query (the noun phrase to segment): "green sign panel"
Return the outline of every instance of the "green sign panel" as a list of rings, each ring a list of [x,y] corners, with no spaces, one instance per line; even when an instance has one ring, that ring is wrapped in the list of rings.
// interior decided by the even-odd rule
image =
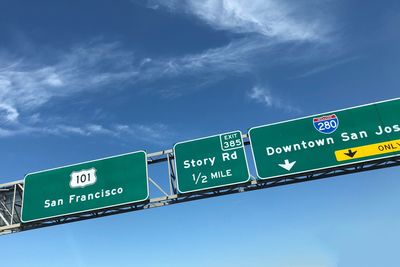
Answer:
[[[174,146],[177,186],[179,193],[186,193],[229,185],[247,182],[250,178],[248,169],[246,156],[243,143],[242,135],[240,131],[227,133],[178,143]]]
[[[148,199],[149,193],[148,189],[147,158],[145,151],[140,151],[132,153],[91,161],[54,169],[28,174],[24,180],[24,188],[22,214],[22,222],[28,222],[84,212],[142,201]]]
[[[300,173],[355,163],[368,161],[380,158],[391,157],[400,154],[400,98],[386,101],[302,118],[253,128],[249,132],[250,140],[258,178],[265,179]]]

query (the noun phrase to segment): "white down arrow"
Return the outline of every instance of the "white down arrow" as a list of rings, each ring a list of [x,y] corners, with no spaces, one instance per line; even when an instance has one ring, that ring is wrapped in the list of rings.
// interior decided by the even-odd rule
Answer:
[[[285,159],[284,164],[277,164],[281,167],[287,170],[288,171],[290,171],[294,165],[295,165],[296,161],[291,162],[290,163],[288,159]]]

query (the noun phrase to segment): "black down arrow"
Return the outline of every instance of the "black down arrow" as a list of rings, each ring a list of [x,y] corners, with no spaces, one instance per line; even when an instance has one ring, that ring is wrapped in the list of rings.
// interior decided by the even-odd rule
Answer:
[[[346,155],[350,157],[351,158],[353,158],[357,152],[358,151],[354,151],[354,153],[350,148],[347,153],[343,153]]]

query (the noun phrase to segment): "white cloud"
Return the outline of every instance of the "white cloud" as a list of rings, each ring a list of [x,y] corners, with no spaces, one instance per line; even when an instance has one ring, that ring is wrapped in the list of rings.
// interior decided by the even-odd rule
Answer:
[[[156,8],[161,6],[173,11],[193,15],[216,29],[231,31],[237,33],[255,33],[282,41],[324,41],[327,37],[330,26],[327,20],[327,14],[321,14],[320,11],[327,1],[296,1],[274,0],[205,0],[201,1],[195,0],[174,0],[170,1],[156,0],[149,0],[149,7]]]
[[[274,55],[276,47],[273,42],[268,42],[262,37],[252,37],[234,41],[225,46],[206,50],[200,53],[171,58],[136,58],[133,53],[120,48],[118,44],[96,43],[89,46],[77,46],[55,58],[51,59],[52,64],[43,64],[19,60],[10,63],[4,68],[0,68],[0,121],[4,124],[0,126],[0,136],[20,135],[24,133],[30,133],[54,135],[78,135],[82,136],[105,135],[116,137],[123,135],[133,135],[138,140],[149,141],[162,140],[167,128],[163,124],[143,125],[138,124],[109,126],[87,123],[82,126],[67,125],[51,120],[51,114],[41,114],[39,110],[55,97],[64,97],[95,90],[101,91],[108,85],[123,82],[130,84],[141,83],[148,84],[165,79],[171,79],[171,83],[164,83],[165,87],[157,89],[156,93],[177,96],[207,85],[225,77],[232,75],[250,73],[255,69],[261,52],[265,56]],[[269,107],[290,110],[296,110],[284,106],[279,99],[272,99],[270,93],[255,86],[250,93],[250,98]],[[189,78],[189,83],[184,85],[177,83],[176,77],[184,77]],[[277,64],[272,56],[265,64]]]
[[[49,134],[52,135],[68,135],[72,134],[77,135],[88,136],[89,134],[87,130],[81,127],[68,125],[58,124],[54,124],[49,127],[39,126],[33,127],[29,127],[32,132]]]
[[[142,141],[158,145],[171,145],[174,140],[176,133],[166,125],[161,123],[155,123],[151,124],[116,124],[108,126],[97,124],[86,124],[81,126],[61,124],[52,124],[51,126],[39,125],[32,126],[19,124],[12,128],[0,128],[0,137],[6,137],[26,135],[44,135],[42,134],[53,136],[79,136],[83,137],[100,136],[107,136],[122,140],[129,143],[127,140]]]
[[[117,43],[92,43],[87,45],[76,46],[54,58],[45,59],[53,64],[46,64],[27,59],[10,61],[10,56],[0,58],[5,67],[0,68],[0,128],[0,136],[11,136],[26,133],[57,134],[72,134],[87,135],[112,134],[111,130],[95,124],[89,124],[83,128],[70,125],[64,125],[51,122],[51,113],[42,118],[37,111],[56,97],[66,97],[87,91],[102,90],[105,85],[131,79],[137,76],[135,60],[131,52],[120,49]],[[8,53],[0,53],[1,56]]]
[[[11,62],[6,68],[0,68],[0,103],[13,107],[17,111],[21,109],[26,110],[32,110],[45,104],[54,97],[71,95],[86,90],[91,90],[112,82],[131,78],[137,75],[130,61],[135,59],[128,51],[119,51],[117,43],[112,44],[92,44],[76,47],[54,59],[55,64],[41,64],[36,62],[22,61]],[[0,61],[5,62],[5,59],[1,58]],[[107,65],[107,71],[104,70]]]
[[[150,85],[154,81],[165,81],[160,88],[159,84],[155,92],[165,97],[178,97],[200,89],[206,88],[212,84],[231,77],[239,77],[257,70],[260,53],[266,58],[274,49],[274,45],[262,38],[253,37],[233,41],[224,46],[215,48],[208,49],[199,53],[189,54],[178,57],[154,59],[146,63],[146,67],[140,68],[140,77],[137,81]],[[272,65],[275,59],[271,58],[268,61],[262,60],[262,65]]]
[[[8,66],[0,69],[0,108],[3,112],[7,112],[7,119],[18,119],[12,115],[30,113],[43,106],[56,97],[64,97],[88,91],[101,90],[107,85],[123,82],[130,84],[141,82],[148,84],[164,79],[172,79],[178,76],[187,77],[193,81],[189,86],[183,86],[185,89],[172,87],[173,93],[167,88],[162,88],[157,91],[165,95],[179,95],[188,91],[188,88],[196,88],[207,85],[226,75],[249,72],[252,68],[251,60],[261,51],[268,51],[270,44],[256,38],[239,40],[222,47],[210,49],[196,54],[190,54],[178,57],[151,59],[146,57],[137,59],[131,51],[124,50],[116,43],[95,43],[77,46],[49,60],[53,64],[47,64],[29,61],[28,59],[9,62],[4,58],[0,58],[0,62],[5,62]],[[174,85],[178,84],[174,80]]]
[[[223,47],[207,50],[201,53],[185,55],[181,57],[156,59],[144,58],[136,58],[132,52],[123,49],[116,43],[97,43],[75,47],[68,51],[63,53],[57,58],[52,58],[53,64],[43,64],[36,62],[16,60],[15,62],[7,62],[5,58],[0,58],[0,62],[6,62],[8,66],[0,69],[0,96],[1,110],[6,110],[9,117],[13,114],[17,114],[21,111],[32,111],[46,104],[55,97],[65,97],[86,91],[101,90],[104,86],[121,82],[128,82],[132,84],[139,82],[151,83],[153,81],[165,78],[171,78],[182,75],[193,75],[204,72],[213,73],[237,73],[249,71],[251,64],[247,60],[261,49],[265,49],[266,44],[260,44],[255,41],[242,40]]]
[[[201,53],[182,56],[184,57],[170,59],[166,61],[162,61],[158,63],[160,67],[164,69],[163,73],[173,75],[185,73],[212,72],[228,72],[241,73],[250,71],[252,66],[250,59],[262,51],[266,52],[273,45],[265,40],[256,38],[244,39],[232,42],[225,46],[206,50]]]
[[[302,78],[312,76],[317,74],[328,70],[339,66],[344,65],[351,62],[359,59],[359,57],[353,56],[351,57],[345,58],[343,59],[333,60],[329,62],[323,62],[319,64],[315,67],[306,71],[303,73],[292,78]]]
[[[253,86],[248,92],[248,98],[253,101],[255,102],[263,105],[270,108],[274,108],[283,110],[287,112],[295,113],[299,113],[300,109],[296,107],[284,102],[279,98],[272,95],[270,90],[268,88],[259,86]]]
[[[152,82],[168,79],[174,82],[164,83],[165,87],[157,89],[157,93],[170,96],[179,96],[189,91],[208,86],[209,84],[234,75],[254,72],[260,66],[273,66],[288,59],[297,60],[299,55],[303,55],[299,60],[302,61],[320,57],[317,53],[318,47],[312,46],[309,50],[299,47],[282,48],[275,40],[270,40],[262,36],[249,36],[232,41],[224,46],[208,49],[202,52],[167,58],[158,58],[138,57],[131,51],[124,49],[117,43],[103,43],[95,42],[76,46],[67,51],[61,52],[58,57],[48,59],[46,64],[40,62],[18,59],[13,61],[1,56],[7,53],[0,53],[0,61],[6,66],[0,69],[0,104],[9,107],[6,112],[23,115],[34,112],[55,97],[64,97],[88,91],[101,90],[107,85],[120,83],[133,84],[140,82],[151,87]],[[313,55],[305,59],[304,54],[312,51]],[[177,76],[184,79],[175,79]],[[11,119],[11,114],[6,118]],[[278,54],[285,57],[276,56]]]
[[[54,124],[47,128],[43,122],[47,119],[38,115],[39,109],[54,99],[96,90],[104,90],[106,85],[123,83],[129,85],[141,83],[142,87],[151,87],[154,82],[158,82],[156,92],[165,96],[178,96],[197,89],[202,88],[228,77],[255,73],[259,67],[273,66],[283,59],[276,54],[284,54],[286,58],[293,59],[292,55],[304,55],[299,58],[303,61],[309,51],[303,50],[298,54],[299,42],[319,43],[326,39],[326,26],[318,13],[309,12],[306,16],[299,4],[288,5],[285,1],[268,0],[264,1],[225,0],[187,1],[160,1],[154,0],[153,5],[162,6],[174,11],[193,15],[216,29],[226,30],[246,34],[221,47],[212,48],[196,53],[166,58],[137,57],[133,52],[122,48],[118,43],[104,43],[94,42],[74,47],[67,51],[60,53],[58,57],[45,59],[47,63],[19,59],[12,61],[10,56],[4,57],[5,53],[0,53],[0,61],[5,66],[0,68],[0,123],[0,136],[7,136],[20,133],[22,128],[25,132],[56,134],[103,135],[118,136],[122,133],[138,132],[154,139],[159,138],[160,125],[135,125],[103,126],[99,124],[86,124],[83,128],[70,125]],[[290,110],[296,110],[285,105],[264,88],[254,87],[249,94],[249,98],[268,107]],[[280,44],[297,44],[286,50]],[[315,1],[308,1],[315,11]],[[319,50],[313,45],[312,52]],[[158,84],[163,84],[162,89]],[[9,124],[15,124],[11,128]]]
[[[0,123],[13,123],[17,122],[19,115],[18,111],[13,107],[4,103],[0,103]]]
[[[199,88],[206,87],[212,83],[231,76],[236,76],[255,72],[259,66],[274,66],[280,59],[275,55],[281,44],[310,42],[319,43],[326,40],[327,24],[316,11],[304,13],[304,8],[312,7],[308,10],[316,10],[316,1],[311,0],[305,7],[292,2],[290,5],[284,0],[247,1],[243,0],[207,0],[203,1],[185,0],[160,1],[156,0],[152,4],[165,7],[171,10],[194,16],[215,29],[231,31],[242,35],[223,46],[209,49],[195,53],[166,58],[138,57],[131,51],[124,49],[117,43],[108,43],[94,42],[78,45],[53,57],[40,62],[28,58],[12,60],[13,56],[0,50],[0,116],[0,137],[29,134],[94,136],[98,134],[115,138],[133,137],[137,140],[162,144],[171,138],[171,130],[164,124],[123,124],[107,125],[103,123],[78,122],[74,125],[51,120],[52,113],[40,113],[40,109],[55,98],[66,97],[95,90],[102,91],[107,85],[123,83],[130,85],[140,83],[151,86],[156,81],[166,81],[163,88],[157,88],[156,93],[171,96],[177,96]],[[291,111],[297,110],[276,97],[264,87],[257,86],[248,91],[248,97],[254,101],[268,107]],[[292,55],[307,54],[307,50],[297,54],[297,48],[292,47],[284,54],[293,61]],[[58,54],[53,51],[49,55]]]
[[[218,30],[224,30],[239,34],[227,45],[206,50],[200,53],[188,55],[162,62],[157,62],[153,70],[159,68],[162,75],[203,74],[196,76],[207,77],[204,86],[232,75],[243,74],[256,74],[263,67],[264,75],[268,75],[268,68],[285,65],[296,66],[297,70],[306,67],[307,76],[310,66],[330,64],[331,60],[341,56],[340,45],[335,41],[332,20],[329,13],[330,1],[308,0],[291,1],[283,0],[206,0],[202,1],[192,0],[173,0],[169,1],[157,0],[148,0],[148,7],[155,9],[163,8],[169,11],[194,17]],[[300,111],[293,107],[285,107],[281,100],[271,100],[271,92],[263,90],[265,94],[258,97],[264,105],[296,112]],[[173,93],[166,89],[166,95],[179,95],[179,91],[172,87]],[[199,87],[204,83],[200,82],[195,82],[195,87]],[[319,70],[310,70],[313,74]],[[251,93],[256,94],[261,92],[254,91]],[[267,76],[262,79],[269,80]],[[154,70],[148,73],[154,74]]]
[[[176,133],[174,133],[172,129],[166,125],[161,123],[154,123],[149,125],[141,124],[133,124],[129,125],[119,124],[112,127],[120,136],[128,135],[133,136],[138,139],[147,142],[158,144],[166,144],[170,145],[171,142]]]
[[[115,131],[106,128],[101,125],[97,124],[90,124],[86,126],[86,131],[89,135],[94,134],[110,135],[113,136],[117,134]]]
[[[272,107],[274,103],[273,100],[273,99],[269,91],[264,88],[258,87],[259,86],[254,86],[250,91],[248,95],[250,98],[251,99],[256,101],[256,102],[264,104],[269,107]]]
[[[154,80],[196,72],[200,72],[219,62],[218,61],[210,62],[213,54],[218,53],[215,49],[199,55],[189,55],[185,57],[156,60],[148,58],[136,59],[132,52],[121,49],[116,43],[111,44],[97,43],[86,46],[77,46],[55,58],[47,59],[53,64],[47,64],[26,60],[7,61],[5,57],[0,59],[6,67],[0,68],[0,137],[5,137],[28,134],[35,134],[65,136],[70,135],[86,136],[103,135],[119,138],[129,136],[139,140],[160,144],[172,139],[171,131],[165,124],[157,124],[103,125],[96,123],[87,123],[79,126],[60,123],[51,113],[40,113],[41,108],[57,97],[66,97],[92,90],[103,90],[106,85],[122,82],[128,82],[133,84],[140,81],[150,82]],[[232,55],[226,57],[227,62],[231,60],[233,65],[235,65]],[[221,66],[219,70],[223,71],[226,68]]]

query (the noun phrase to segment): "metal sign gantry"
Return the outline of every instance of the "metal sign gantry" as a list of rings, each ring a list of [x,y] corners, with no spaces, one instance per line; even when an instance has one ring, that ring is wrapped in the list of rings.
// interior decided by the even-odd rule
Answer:
[[[152,192],[150,192],[150,198],[143,202],[117,206],[109,208],[77,214],[65,216],[27,223],[21,223],[21,215],[22,199],[24,187],[24,182],[21,180],[0,185],[0,235],[14,233],[44,227],[73,222],[134,211],[165,206],[190,201],[237,193],[245,192],[279,186],[309,181],[354,173],[396,166],[400,166],[400,156],[396,156],[373,160],[360,163],[355,163],[327,169],[298,174],[284,176],[272,179],[262,180],[255,178],[253,175],[248,182],[217,188],[209,189],[182,194],[177,191],[177,186],[174,163],[174,157],[173,150],[164,150],[158,152],[147,154],[147,160],[149,165],[158,164],[162,163],[167,164],[168,172],[167,178],[169,182],[169,188],[165,189],[149,177],[149,182],[155,186],[163,195],[162,197],[152,197]],[[243,136],[245,146],[249,145],[248,137],[245,133]]]

